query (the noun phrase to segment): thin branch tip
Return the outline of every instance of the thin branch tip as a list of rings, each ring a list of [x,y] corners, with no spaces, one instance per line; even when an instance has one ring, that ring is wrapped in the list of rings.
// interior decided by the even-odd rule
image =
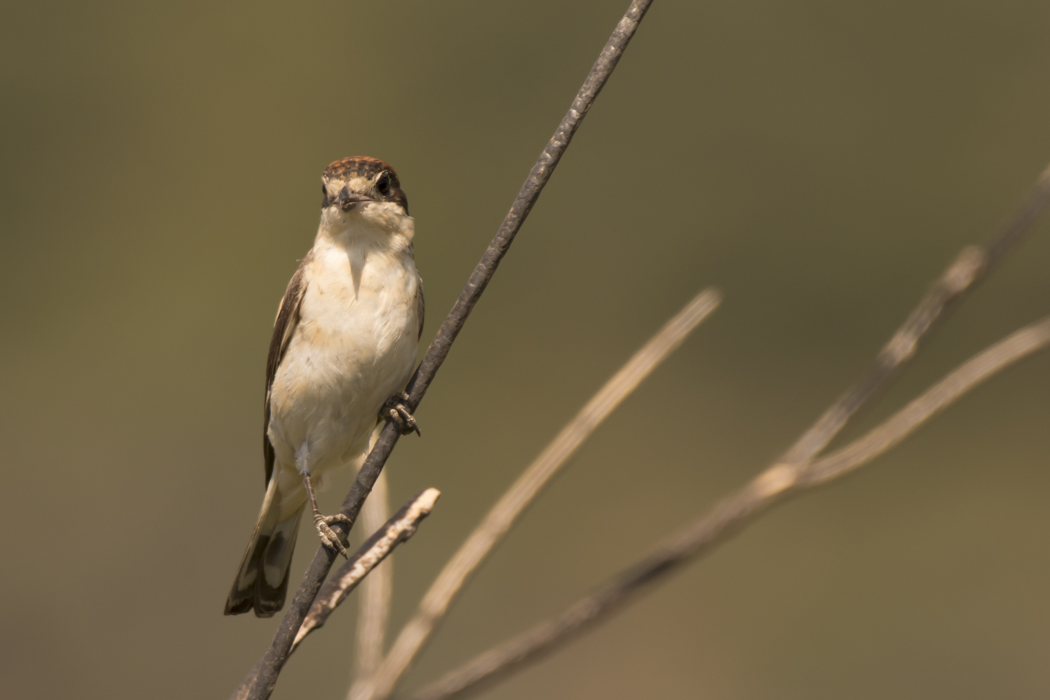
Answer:
[[[399,545],[407,541],[416,532],[419,524],[430,514],[441,492],[434,488],[428,488],[418,494],[407,502],[344,563],[332,578],[327,581],[317,595],[293,641],[290,652],[295,650],[310,633],[323,626],[331,614],[368,575]]]

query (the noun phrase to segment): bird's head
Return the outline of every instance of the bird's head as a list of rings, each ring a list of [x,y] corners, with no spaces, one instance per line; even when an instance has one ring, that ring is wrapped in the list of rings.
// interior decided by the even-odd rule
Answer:
[[[376,226],[393,231],[403,229],[409,220],[407,198],[401,187],[396,171],[388,164],[378,159],[362,156],[354,156],[335,161],[327,167],[322,176],[322,216],[332,221],[348,225],[353,218],[359,217]]]

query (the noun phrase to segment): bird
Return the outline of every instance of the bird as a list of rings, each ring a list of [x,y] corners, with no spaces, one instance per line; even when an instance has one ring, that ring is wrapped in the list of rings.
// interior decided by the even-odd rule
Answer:
[[[403,391],[414,367],[425,314],[422,280],[414,262],[414,221],[409,215],[407,199],[394,168],[377,158],[356,156],[334,161],[323,171],[320,225],[312,247],[297,267],[280,302],[267,357],[263,439],[266,488],[261,510],[225,605],[226,616],[254,611],[257,617],[270,617],[283,607],[301,514],[308,505],[322,543],[346,556],[345,548],[330,524],[350,521],[344,515],[324,516],[319,512],[314,491],[331,471],[363,462],[381,419],[395,420],[404,434],[419,429],[405,405],[408,397]]]

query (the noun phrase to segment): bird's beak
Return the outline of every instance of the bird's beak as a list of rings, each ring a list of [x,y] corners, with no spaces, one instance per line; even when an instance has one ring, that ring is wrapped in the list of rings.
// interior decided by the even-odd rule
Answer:
[[[351,194],[347,187],[343,187],[339,193],[337,199],[338,204],[343,211],[351,211],[361,203],[368,202],[373,202],[374,200],[363,195]]]

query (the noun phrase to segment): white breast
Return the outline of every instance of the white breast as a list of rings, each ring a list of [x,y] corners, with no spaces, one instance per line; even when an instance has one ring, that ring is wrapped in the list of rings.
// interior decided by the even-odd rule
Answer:
[[[417,305],[419,279],[409,248],[397,252],[384,244],[382,237],[360,236],[340,244],[318,239],[304,273],[307,286],[300,310],[300,321],[277,372],[271,394],[271,418],[269,433],[280,467],[304,469],[315,475],[347,463],[363,453],[383,402],[403,387],[413,368],[417,351],[419,323]]]

